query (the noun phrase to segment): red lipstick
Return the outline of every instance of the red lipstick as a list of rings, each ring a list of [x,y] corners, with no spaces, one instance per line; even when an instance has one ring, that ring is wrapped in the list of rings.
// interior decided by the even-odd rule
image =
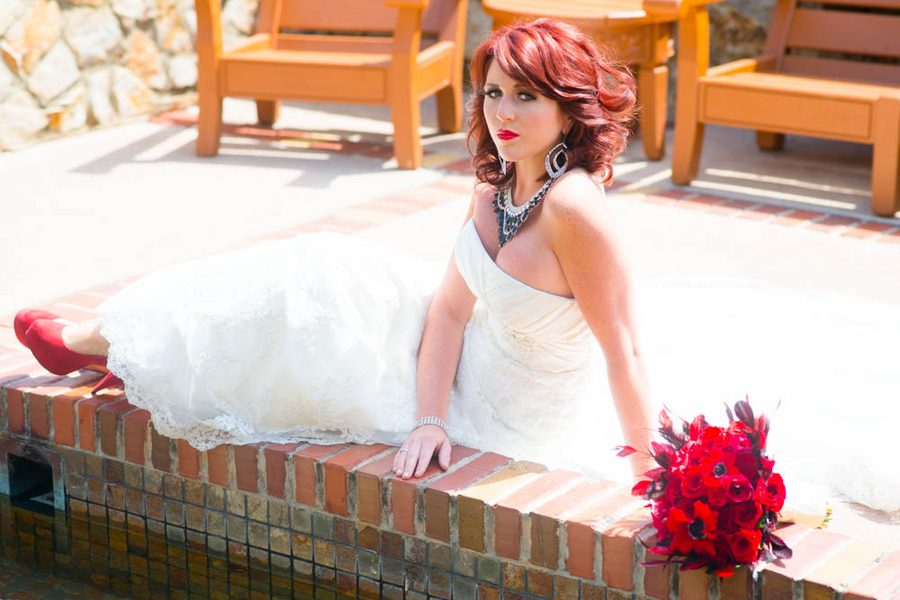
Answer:
[[[520,136],[516,133],[508,130],[502,129],[497,130],[497,137],[502,140],[506,141],[511,140]]]

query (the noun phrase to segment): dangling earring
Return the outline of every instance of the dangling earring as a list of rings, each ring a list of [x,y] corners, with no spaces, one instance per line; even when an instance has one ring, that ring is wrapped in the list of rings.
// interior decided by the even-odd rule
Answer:
[[[566,171],[568,166],[568,158],[566,152],[568,148],[564,142],[561,142],[549,150],[545,158],[545,168],[551,180],[555,180],[562,176]]]
[[[500,162],[502,174],[505,176],[507,173],[507,161],[498,155],[499,160]]]

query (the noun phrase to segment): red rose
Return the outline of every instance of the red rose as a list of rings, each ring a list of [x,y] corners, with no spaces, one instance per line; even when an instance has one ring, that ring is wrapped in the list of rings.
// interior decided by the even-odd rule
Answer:
[[[671,476],[671,478],[665,488],[664,500],[667,504],[672,505],[677,503],[682,500],[681,489],[682,477],[676,473]]]
[[[766,479],[760,479],[757,485],[756,492],[756,499],[763,505],[776,512],[780,511],[784,503],[786,492],[782,478],[780,474],[774,473]]]
[[[740,471],[751,483],[756,481],[760,475],[760,468],[759,461],[756,455],[753,451],[747,451],[738,455],[736,459],[736,466]]]
[[[716,507],[722,507],[727,503],[728,499],[727,493],[723,487],[719,486],[720,487],[711,487],[707,489],[707,497],[709,505]]]
[[[743,475],[739,473],[728,475],[723,483],[727,495],[730,500],[737,503],[749,500],[753,495],[753,490],[747,478]]]
[[[706,486],[704,482],[704,473],[701,467],[697,466],[693,466],[688,468],[681,482],[681,491],[685,498],[693,499],[702,496],[706,491]]]
[[[752,529],[756,528],[763,513],[762,508],[758,502],[754,501],[750,501],[732,506],[731,512],[734,522],[742,528]]]
[[[759,547],[762,535],[758,529],[753,530],[745,529],[728,536],[728,542],[729,548],[734,558],[737,563],[752,563],[757,560]]]

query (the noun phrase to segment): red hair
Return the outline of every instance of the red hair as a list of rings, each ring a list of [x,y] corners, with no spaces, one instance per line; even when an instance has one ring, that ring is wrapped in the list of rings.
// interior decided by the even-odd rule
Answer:
[[[496,147],[490,135],[483,111],[485,78],[492,59],[497,61],[501,69],[511,77],[535,92],[559,103],[560,108],[572,118],[572,126],[565,138],[569,168],[581,166],[605,184],[612,180],[612,160],[625,149],[628,133],[627,124],[631,120],[635,105],[635,79],[627,68],[606,58],[598,49],[593,39],[572,25],[554,19],[542,18],[532,22],[507,26],[496,31],[476,49],[470,64],[470,78],[474,90],[469,106],[469,130],[467,144],[472,155],[477,179],[498,188],[508,185],[514,177],[514,167],[503,176]]]

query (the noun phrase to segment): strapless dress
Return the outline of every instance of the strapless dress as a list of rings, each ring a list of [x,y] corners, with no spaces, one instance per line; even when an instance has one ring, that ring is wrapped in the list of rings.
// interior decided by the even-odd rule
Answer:
[[[416,362],[425,316],[444,267],[354,236],[318,232],[166,267],[142,278],[100,305],[101,332],[110,343],[108,367],[123,379],[130,403],[150,410],[157,431],[203,450],[224,443],[315,441],[401,444],[411,430],[416,414]],[[647,356],[653,398],[687,419],[704,412],[712,423],[724,420],[724,405],[748,396],[757,410],[774,413],[769,451],[791,487],[816,510],[824,498],[841,497],[884,510],[900,510],[900,469],[885,466],[893,460],[893,438],[900,419],[900,315],[891,307],[852,298],[784,292],[746,281],[642,281],[638,288],[641,345]],[[471,219],[460,230],[452,253],[457,268],[478,301],[465,331],[461,356],[448,407],[448,433],[452,442],[627,482],[628,465],[611,450],[622,441],[601,352],[575,300],[535,289],[507,274],[489,257]]]

